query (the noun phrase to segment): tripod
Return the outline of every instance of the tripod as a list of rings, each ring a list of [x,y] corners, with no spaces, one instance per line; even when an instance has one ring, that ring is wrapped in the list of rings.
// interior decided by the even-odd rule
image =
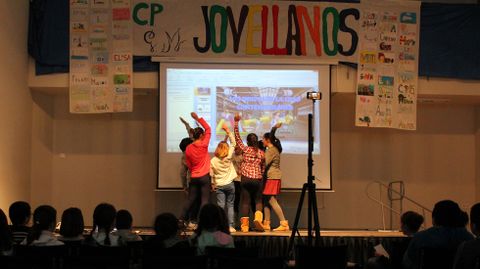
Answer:
[[[313,246],[313,238],[315,235],[315,246],[319,246],[320,242],[320,228],[316,195],[316,187],[314,181],[314,177],[312,172],[313,164],[312,152],[313,152],[314,141],[312,124],[313,120],[313,115],[310,113],[308,117],[308,178],[307,183],[304,183],[301,194],[296,214],[294,223],[292,228],[292,232],[289,240],[288,253],[293,256],[293,248],[295,241],[295,236],[297,233],[300,238],[300,234],[298,229],[298,225],[306,193],[308,192],[307,202],[308,204],[308,223],[307,246]],[[313,235],[313,230],[315,232]]]

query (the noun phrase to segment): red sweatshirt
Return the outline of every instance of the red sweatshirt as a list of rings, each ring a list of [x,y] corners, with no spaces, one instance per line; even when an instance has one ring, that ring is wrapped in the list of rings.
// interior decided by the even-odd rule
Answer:
[[[198,123],[204,128],[205,132],[203,138],[196,141],[187,146],[185,153],[187,167],[189,168],[191,174],[191,178],[198,178],[209,174],[210,168],[210,157],[208,151],[209,142],[211,137],[211,129],[207,122],[203,118],[199,118]]]

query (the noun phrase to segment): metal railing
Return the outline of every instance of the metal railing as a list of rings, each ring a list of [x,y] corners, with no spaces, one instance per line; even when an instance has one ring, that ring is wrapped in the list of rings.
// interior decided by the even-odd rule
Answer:
[[[381,206],[382,216],[382,222],[383,230],[386,230],[385,209],[389,210],[390,214],[390,231],[393,227],[393,214],[397,214],[399,217],[403,212],[403,206],[404,200],[419,208],[421,213],[426,221],[427,213],[431,214],[432,211],[430,209],[405,195],[405,190],[404,185],[402,181],[395,181],[391,182],[387,185],[380,181],[374,181],[369,183],[366,187],[365,192],[368,198]],[[378,188],[378,198],[374,197],[371,193],[371,189],[375,186],[379,187]],[[393,202],[398,200],[399,204],[399,210],[393,208]],[[389,204],[384,203],[383,198],[385,192],[389,201]],[[396,190],[392,187],[398,183],[399,189],[400,190]],[[425,223],[424,221],[424,226],[426,226]]]

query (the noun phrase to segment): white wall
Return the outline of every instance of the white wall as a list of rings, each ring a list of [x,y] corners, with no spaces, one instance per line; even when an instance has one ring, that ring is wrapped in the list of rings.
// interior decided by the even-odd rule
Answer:
[[[0,67],[0,80],[2,84],[0,88],[0,200],[0,206],[7,214],[10,203],[16,200],[30,200],[30,166],[31,154],[30,150],[32,105],[30,93],[27,82],[28,76],[27,34],[28,18],[28,0],[18,0],[16,1],[0,1],[0,24],[2,28],[0,32],[0,52],[2,63]]]

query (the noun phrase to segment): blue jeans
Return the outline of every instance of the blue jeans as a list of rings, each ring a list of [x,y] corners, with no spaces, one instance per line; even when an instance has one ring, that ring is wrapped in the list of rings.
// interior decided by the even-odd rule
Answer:
[[[235,191],[235,187],[233,182],[230,182],[232,183],[222,186],[218,186],[216,191],[217,203],[222,209],[225,209],[225,203],[226,205],[226,211],[228,220],[230,227],[234,227],[234,211]]]

